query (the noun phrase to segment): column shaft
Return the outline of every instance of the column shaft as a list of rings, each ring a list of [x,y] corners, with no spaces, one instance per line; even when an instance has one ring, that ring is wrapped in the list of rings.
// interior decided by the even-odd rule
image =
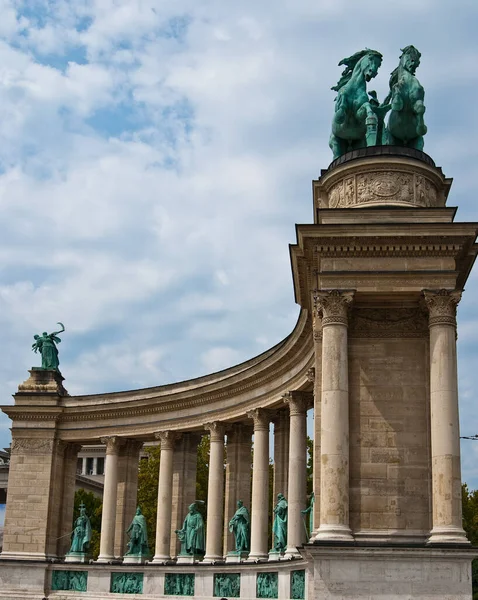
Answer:
[[[290,413],[289,473],[288,506],[288,522],[286,555],[300,557],[297,547],[303,544],[306,540],[304,525],[301,512],[306,506],[306,470],[307,466],[306,425],[306,413],[308,398],[299,392],[291,392],[284,400],[289,405]]]
[[[353,540],[349,526],[349,417],[347,307],[354,295],[350,292],[340,292],[335,290],[331,292],[317,293],[315,298],[317,307],[321,311],[323,336],[322,345],[321,433],[321,482],[320,505],[320,525],[316,539],[321,540]]]
[[[204,561],[209,562],[222,559],[222,534],[224,506],[224,427],[221,423],[214,422],[205,426],[210,432],[210,454],[208,480],[207,530],[206,531],[206,550]]]
[[[269,508],[268,504],[269,468],[269,418],[266,412],[261,409],[257,409],[248,414],[254,421],[253,467],[252,496],[251,543],[251,550],[249,556],[249,560],[263,559],[268,557],[268,528]]]
[[[432,469],[433,526],[429,540],[429,544],[458,543],[468,543],[462,525],[461,480],[458,398],[456,341],[456,306],[460,299],[461,293],[441,290],[437,292],[425,291],[425,299],[429,309],[430,345],[430,401]]]
[[[173,459],[174,453],[174,444],[178,434],[168,431],[156,433],[156,437],[161,440],[161,446],[158,491],[157,514],[156,539],[155,552],[153,563],[164,563],[170,559],[172,504]]]
[[[108,562],[114,559],[114,549],[117,495],[118,465],[118,457],[121,438],[115,437],[102,438],[102,442],[106,444],[105,476],[104,480],[103,503],[101,531],[100,546],[100,553],[98,558],[98,562]]]

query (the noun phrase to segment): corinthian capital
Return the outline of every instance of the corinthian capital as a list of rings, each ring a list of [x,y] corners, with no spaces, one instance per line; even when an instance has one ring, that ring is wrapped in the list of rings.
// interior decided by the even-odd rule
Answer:
[[[354,291],[347,291],[334,290],[330,291],[314,291],[314,309],[318,316],[322,316],[322,326],[331,325],[343,325],[347,326],[348,322],[348,306],[353,302]]]
[[[433,290],[424,290],[423,295],[429,311],[429,326],[431,327],[437,325],[448,325],[456,327],[456,308],[461,298],[461,291],[450,291],[443,289],[435,291]]]
[[[254,425],[254,431],[261,430],[269,430],[270,416],[267,410],[261,409],[254,409],[248,412],[247,411],[247,416],[251,419],[253,419]]]
[[[211,442],[218,441],[224,442],[225,428],[225,424],[215,421],[217,422],[206,423],[204,426],[205,429],[209,431],[210,435]]]
[[[179,438],[181,434],[179,432],[167,430],[162,431],[155,432],[155,437],[160,440],[161,444],[161,450],[173,450],[175,441]]]
[[[106,455],[118,455],[120,448],[126,441],[118,436],[109,436],[107,437],[101,437],[100,440],[102,443],[106,445]]]

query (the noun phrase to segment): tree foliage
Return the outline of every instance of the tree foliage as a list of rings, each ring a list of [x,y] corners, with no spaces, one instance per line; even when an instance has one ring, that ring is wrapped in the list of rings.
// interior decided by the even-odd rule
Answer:
[[[478,490],[470,491],[468,488],[467,484],[462,484],[462,501],[463,523],[463,527],[469,540],[473,546],[478,546]],[[473,596],[473,600],[478,600],[478,558],[472,561],[472,574]]]
[[[138,478],[138,486],[137,503],[141,508],[143,514],[146,520],[150,544],[154,543],[156,532],[156,522],[157,500],[159,476],[160,454],[160,446],[150,446],[145,448],[148,458],[140,460]]]
[[[100,542],[100,537],[102,514],[102,500],[91,492],[87,492],[81,488],[75,492],[73,524],[80,515],[80,505],[84,503],[86,515],[89,517],[92,529],[92,536],[90,544],[90,550],[92,557],[96,560],[99,554]]]

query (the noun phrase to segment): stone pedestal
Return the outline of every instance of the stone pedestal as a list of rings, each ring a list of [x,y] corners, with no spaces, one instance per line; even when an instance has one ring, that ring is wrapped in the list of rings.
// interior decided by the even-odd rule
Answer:
[[[91,557],[87,554],[82,552],[70,552],[66,554],[65,559],[65,563],[88,563]]]

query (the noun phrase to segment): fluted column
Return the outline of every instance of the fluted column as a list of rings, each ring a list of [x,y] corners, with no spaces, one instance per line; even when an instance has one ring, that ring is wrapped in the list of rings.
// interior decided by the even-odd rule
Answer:
[[[462,525],[461,480],[459,423],[458,404],[456,340],[456,307],[461,297],[461,291],[440,291],[424,291],[425,301],[429,310],[430,350],[430,407],[431,429],[433,526],[428,544],[441,544],[445,543],[458,544],[468,543]]]
[[[268,522],[269,512],[268,507],[269,463],[269,415],[264,409],[256,409],[248,413],[249,418],[252,418],[254,423],[253,468],[251,522],[251,548],[248,560],[256,560],[268,558]]]
[[[159,473],[158,490],[155,554],[152,562],[161,564],[171,559],[170,553],[171,535],[172,501],[173,466],[174,444],[180,434],[169,431],[156,432],[155,437],[160,440],[161,444]]]
[[[102,443],[106,444],[106,453],[102,516],[100,546],[100,553],[97,562],[109,562],[114,559],[114,545],[117,497],[118,465],[118,458],[120,447],[122,440],[116,436],[101,438]]]
[[[288,510],[287,545],[286,556],[293,556],[300,557],[297,547],[303,544],[306,540],[304,525],[301,512],[306,506],[306,478],[307,458],[306,435],[306,414],[309,397],[301,392],[291,392],[284,397],[284,402],[289,405],[290,419],[289,463]]]
[[[224,508],[224,438],[225,428],[223,424],[218,422],[215,422],[204,425],[210,431],[210,452],[208,482],[207,528],[206,533],[206,551],[204,559],[205,562],[212,562],[223,558],[222,551],[222,532]]]
[[[344,541],[353,539],[349,525],[349,403],[348,380],[348,306],[352,301],[354,292],[345,292],[334,290],[329,292],[316,292],[314,297],[315,308],[322,317],[322,379],[321,402],[321,483],[320,506],[320,525],[315,540]]]

